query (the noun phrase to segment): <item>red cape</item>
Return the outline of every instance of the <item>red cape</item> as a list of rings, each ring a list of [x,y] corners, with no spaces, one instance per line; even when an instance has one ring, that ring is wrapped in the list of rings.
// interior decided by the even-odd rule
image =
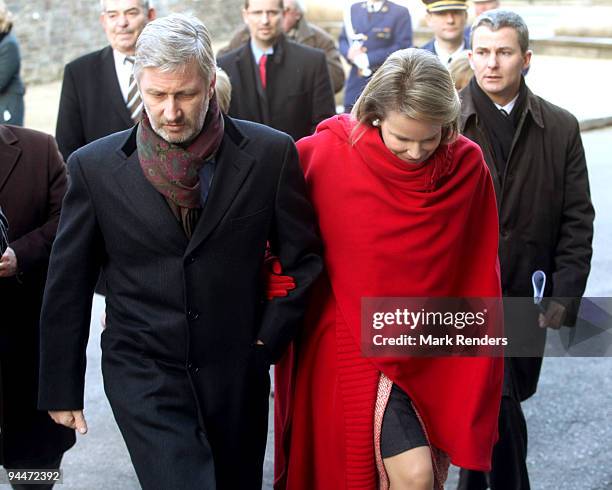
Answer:
[[[298,149],[324,244],[327,275],[319,282],[301,337],[277,369],[276,389],[276,466],[277,488],[302,489],[375,488],[373,417],[379,373],[383,372],[409,394],[425,425],[430,443],[448,454],[456,466],[488,471],[493,444],[497,437],[497,422],[503,375],[503,358],[404,358],[382,359],[364,358],[360,352],[361,297],[500,297],[498,254],[498,220],[493,185],[478,145],[461,136],[452,145],[442,145],[425,163],[411,166],[386,149],[376,128],[356,128],[365,131],[355,144],[350,143],[355,124],[346,114],[323,121],[314,135],[298,141]]]

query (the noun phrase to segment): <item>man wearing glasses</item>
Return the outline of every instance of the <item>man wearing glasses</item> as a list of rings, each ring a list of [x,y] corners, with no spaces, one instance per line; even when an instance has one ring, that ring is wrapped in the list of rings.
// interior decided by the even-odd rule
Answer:
[[[294,43],[286,39],[283,33],[282,23],[285,13],[282,0],[246,0],[242,13],[244,21],[249,28],[250,38],[248,42],[218,59],[218,65],[228,73],[232,84],[232,98],[229,110],[229,116],[265,124],[271,127],[287,133],[296,140],[313,133],[316,126],[319,122],[335,114],[334,97],[325,57],[322,51]]]

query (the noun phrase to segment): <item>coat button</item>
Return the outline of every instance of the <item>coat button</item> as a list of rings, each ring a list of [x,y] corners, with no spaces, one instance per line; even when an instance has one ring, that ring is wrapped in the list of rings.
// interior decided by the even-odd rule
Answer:
[[[196,260],[195,256],[191,255],[190,254],[187,258],[187,263],[189,264],[193,264]]]
[[[510,232],[506,229],[504,228],[500,230],[500,236],[505,240],[509,238],[510,234]]]
[[[189,320],[194,321],[198,319],[199,318],[199,314],[197,311],[190,309],[187,314]]]

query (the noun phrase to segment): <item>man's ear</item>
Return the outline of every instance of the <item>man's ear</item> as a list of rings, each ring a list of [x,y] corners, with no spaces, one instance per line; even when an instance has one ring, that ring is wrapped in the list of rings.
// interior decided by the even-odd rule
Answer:
[[[529,68],[533,53],[531,50],[527,50],[525,54],[523,56],[523,71]]]
[[[212,79],[211,83],[209,87],[209,91],[208,95],[209,99],[212,97],[215,92],[216,88],[216,73],[215,73],[212,78]]]
[[[468,50],[468,59],[469,65],[473,72],[475,72],[475,69],[473,61],[473,52],[470,48],[470,50]]]
[[[152,7],[150,7],[148,11],[147,16],[148,20],[150,21],[154,20],[157,16],[157,14],[156,10]]]

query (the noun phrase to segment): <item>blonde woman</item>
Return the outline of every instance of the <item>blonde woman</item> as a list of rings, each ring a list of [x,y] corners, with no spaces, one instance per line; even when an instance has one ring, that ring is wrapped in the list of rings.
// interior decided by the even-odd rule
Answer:
[[[8,10],[4,1],[0,0],[0,123],[22,126],[24,119],[24,101],[25,87],[20,76],[20,71],[21,59],[18,41],[12,32],[13,25],[11,12]]]
[[[502,358],[432,357],[365,357],[361,350],[361,300],[365,297],[500,297],[496,203],[491,179],[478,146],[457,133],[460,104],[450,74],[434,54],[421,50],[405,49],[391,55],[371,79],[351,112],[321,122],[315,134],[298,142],[298,150],[323,241],[327,274],[318,284],[303,333],[277,370],[276,393],[276,488],[313,490],[390,488],[394,490],[443,488],[449,460],[460,466],[486,470],[490,465],[491,449],[496,438],[503,365]]]

